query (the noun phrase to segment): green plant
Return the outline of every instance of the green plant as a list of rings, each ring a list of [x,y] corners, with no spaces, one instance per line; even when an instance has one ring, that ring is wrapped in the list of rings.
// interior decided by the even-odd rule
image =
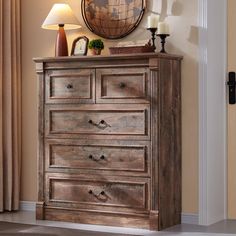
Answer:
[[[95,39],[90,41],[88,46],[89,48],[90,49],[94,49],[92,48],[97,49],[102,49],[100,50],[104,49],[104,44],[102,40],[100,39]]]

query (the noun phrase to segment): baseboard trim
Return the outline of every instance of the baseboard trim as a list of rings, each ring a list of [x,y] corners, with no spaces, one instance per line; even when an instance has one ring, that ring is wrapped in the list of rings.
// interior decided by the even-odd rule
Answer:
[[[200,215],[196,214],[182,213],[182,215],[181,219],[182,223],[187,224],[191,224],[198,225],[199,223],[199,216]]]
[[[36,211],[36,202],[28,201],[20,201],[20,210],[23,211]]]
[[[199,223],[199,218],[198,214],[194,214],[182,213],[182,218],[181,216],[182,222],[182,223],[187,224],[193,224],[198,225]],[[21,201],[20,204],[20,210],[23,211],[31,211],[35,212],[36,210],[36,202],[28,201]]]

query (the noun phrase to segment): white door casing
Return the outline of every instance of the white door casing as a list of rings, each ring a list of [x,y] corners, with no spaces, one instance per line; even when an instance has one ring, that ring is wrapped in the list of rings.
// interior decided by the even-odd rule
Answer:
[[[221,220],[226,219],[227,211],[227,152],[226,145],[227,138],[226,106],[227,108],[226,93],[227,57],[227,0],[199,0],[199,224],[204,225],[209,225]]]

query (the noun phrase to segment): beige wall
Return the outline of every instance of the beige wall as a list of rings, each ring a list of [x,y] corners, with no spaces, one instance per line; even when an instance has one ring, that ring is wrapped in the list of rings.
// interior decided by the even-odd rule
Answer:
[[[182,74],[182,118],[183,128],[182,132],[183,164],[183,212],[190,213],[198,213],[198,110],[198,80],[198,45],[197,14],[198,0],[178,0],[173,7],[174,16],[166,17],[166,12],[167,0],[163,0],[162,18],[169,22],[171,30],[171,36],[168,40],[167,48],[168,52],[184,55]],[[47,15],[53,3],[58,2],[68,2],[78,17],[83,27],[80,31],[68,32],[69,45],[71,45],[72,40],[79,35],[87,35],[90,39],[96,36],[89,32],[86,27],[81,16],[80,7],[80,0],[40,0],[21,0],[22,16],[22,44],[23,102],[23,162],[22,187],[21,200],[30,201],[36,201],[37,197],[37,162],[36,158],[37,150],[37,86],[34,65],[31,58],[36,57],[54,56],[54,44],[56,35],[56,31],[43,30],[39,27]],[[123,40],[125,41],[146,39],[150,36],[145,29],[146,18],[148,14],[148,10],[141,24],[137,30]],[[106,50],[102,53],[108,53],[108,47],[119,42],[105,40]],[[148,6],[149,10],[153,8],[153,4],[157,0],[150,1]]]
[[[228,217],[231,219],[236,219],[236,205],[235,201],[236,197],[236,147],[235,143],[236,137],[236,106],[228,105]],[[236,71],[236,29],[235,25],[236,19],[235,11],[236,11],[236,0],[228,0],[228,71]]]

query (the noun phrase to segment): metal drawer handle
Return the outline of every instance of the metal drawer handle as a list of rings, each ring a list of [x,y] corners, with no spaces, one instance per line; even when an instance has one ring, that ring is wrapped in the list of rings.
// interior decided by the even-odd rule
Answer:
[[[120,82],[122,83],[119,83],[119,87],[122,89],[126,87],[126,84],[124,82]]]
[[[104,120],[102,120],[98,123],[96,123],[91,120],[89,120],[88,123],[95,126],[100,129],[104,129],[103,130],[109,127],[112,127]]]
[[[73,89],[73,85],[71,84],[69,84],[65,87],[68,89]]]
[[[104,160],[105,158],[105,156],[103,155],[98,158],[96,158],[92,155],[89,155],[89,159],[94,160],[92,161],[97,161],[97,162],[101,160]]]
[[[99,197],[101,195],[105,196],[106,195],[105,191],[102,191],[96,194],[97,193],[95,193],[91,190],[90,189],[88,193],[96,197]]]

